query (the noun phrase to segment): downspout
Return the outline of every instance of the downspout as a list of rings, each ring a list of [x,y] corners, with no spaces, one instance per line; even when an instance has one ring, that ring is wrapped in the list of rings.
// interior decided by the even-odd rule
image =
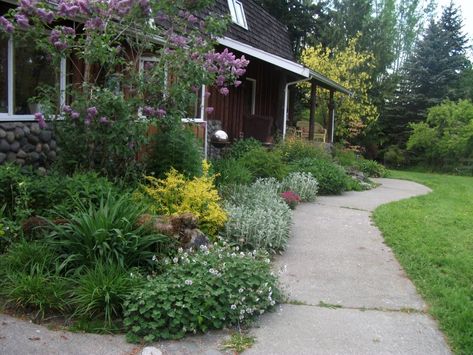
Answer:
[[[289,97],[288,94],[289,90],[289,86],[293,85],[310,80],[310,76],[309,78],[302,79],[300,80],[287,83],[285,87],[284,109],[283,120],[283,140],[285,139],[287,127],[288,107],[288,101]]]

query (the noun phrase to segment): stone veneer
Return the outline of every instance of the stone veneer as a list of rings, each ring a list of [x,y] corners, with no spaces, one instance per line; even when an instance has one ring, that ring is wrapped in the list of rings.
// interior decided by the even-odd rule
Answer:
[[[21,166],[26,165],[30,165],[34,167],[47,167],[56,159],[57,151],[57,144],[51,128],[47,128],[41,129],[37,122],[0,122],[0,165],[8,162],[15,163]]]

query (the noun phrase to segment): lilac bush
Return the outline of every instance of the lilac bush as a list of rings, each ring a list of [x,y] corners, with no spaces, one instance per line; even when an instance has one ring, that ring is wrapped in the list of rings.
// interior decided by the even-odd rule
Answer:
[[[67,89],[67,105],[61,102],[59,84],[54,87],[44,88],[35,99],[44,110],[34,115],[42,127],[49,122],[53,124],[61,146],[61,161],[66,170],[85,169],[97,170],[109,176],[125,175],[129,169],[135,169],[136,155],[146,142],[145,133],[150,123],[156,124],[162,129],[177,124],[185,114],[185,108],[192,106],[202,85],[215,85],[223,96],[228,94],[232,88],[241,85],[240,78],[249,62],[244,57],[238,58],[226,48],[221,52],[215,51],[215,38],[224,32],[227,21],[208,11],[211,0],[165,0],[161,1],[139,0],[60,0],[56,3],[45,0],[21,0],[17,8],[0,17],[0,31],[14,37],[15,41],[26,41],[47,54],[52,66],[57,69],[58,78],[61,59],[67,58],[68,67],[79,77]],[[154,57],[151,62],[139,59],[148,57]],[[213,108],[207,108],[207,114],[211,114]]]

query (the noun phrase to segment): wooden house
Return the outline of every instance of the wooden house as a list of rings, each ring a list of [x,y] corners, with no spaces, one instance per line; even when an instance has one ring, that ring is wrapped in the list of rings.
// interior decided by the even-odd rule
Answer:
[[[184,120],[198,123],[206,128],[203,136],[207,137],[210,127],[218,127],[227,132],[231,140],[250,137],[254,137],[264,142],[269,141],[271,136],[278,134],[285,137],[289,113],[294,102],[290,102],[288,93],[291,86],[303,81],[310,81],[312,85],[311,123],[309,127],[309,140],[314,138],[314,115],[316,104],[316,86],[329,90],[332,95],[336,91],[351,94],[345,88],[320,74],[305,67],[295,61],[287,28],[263,9],[253,0],[217,0],[211,10],[217,14],[231,16],[232,22],[225,36],[218,39],[219,49],[228,48],[237,55],[243,55],[251,61],[242,80],[242,85],[232,89],[228,96],[219,95],[214,87],[202,88],[200,98],[194,110]],[[56,153],[56,145],[52,132],[39,132],[34,121],[34,113],[37,109],[29,103],[38,86],[45,83],[52,84],[52,80],[59,80],[64,102],[67,77],[76,76],[73,71],[68,72],[67,59],[63,60],[60,65],[60,77],[56,79],[51,70],[48,71],[47,58],[30,53],[33,49],[26,46],[22,48],[14,45],[10,39],[3,37],[0,41],[0,164],[6,161],[36,164],[38,159],[54,160]],[[333,100],[328,109],[332,120],[328,128],[328,142],[333,142],[334,112]],[[4,13],[17,3],[13,0],[2,0],[0,4],[0,13]],[[206,107],[213,107],[214,111],[210,114],[206,113]],[[206,99],[205,91],[211,92],[210,96]],[[206,152],[208,139],[204,139],[206,146]],[[148,58],[142,58],[143,63]]]

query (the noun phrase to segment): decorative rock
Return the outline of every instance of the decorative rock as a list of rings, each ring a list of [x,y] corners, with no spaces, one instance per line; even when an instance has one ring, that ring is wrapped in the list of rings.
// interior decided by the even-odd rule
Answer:
[[[4,139],[0,139],[0,152],[7,153],[10,151],[10,146],[8,142]]]
[[[16,127],[14,131],[15,137],[16,139],[20,139],[20,138],[24,137],[25,133],[23,129],[19,127]]]
[[[36,162],[40,159],[40,155],[36,152],[31,152],[29,155],[29,160],[34,163],[35,162]]]
[[[29,143],[27,143],[23,145],[22,148],[26,153],[30,153],[30,152],[34,151],[35,147],[35,146]]]
[[[152,346],[149,346],[142,349],[141,355],[162,355],[162,351],[161,350],[157,348]]]
[[[47,154],[47,158],[52,161],[54,161],[56,158],[56,153],[55,151],[51,151]]]
[[[20,165],[29,164],[36,168],[50,165],[51,161],[56,160],[58,148],[52,129],[41,129],[37,122],[0,122],[0,164],[7,162],[14,162]]]
[[[9,143],[13,143],[15,140],[15,136],[14,132],[9,131],[6,135],[6,139]]]
[[[16,159],[16,154],[12,152],[9,152],[7,155],[7,162],[14,162]]]
[[[28,136],[28,140],[31,144],[35,144],[36,145],[40,141],[38,136],[33,134],[31,134]]]
[[[31,126],[30,131],[31,129],[31,133],[38,135],[41,133],[41,130],[38,123],[32,123]]]
[[[18,141],[14,141],[10,146],[10,150],[13,152],[17,153],[19,151],[20,147],[20,143]]]
[[[27,154],[25,151],[21,150],[20,149],[17,153],[17,160],[18,158],[21,159],[26,159],[28,155]]]
[[[2,125],[1,125],[3,129],[9,131],[9,130],[13,130],[16,126],[17,125],[13,122],[8,122],[6,123],[2,123]]]
[[[46,143],[50,141],[52,138],[52,132],[48,130],[42,130],[39,135],[41,141]]]

